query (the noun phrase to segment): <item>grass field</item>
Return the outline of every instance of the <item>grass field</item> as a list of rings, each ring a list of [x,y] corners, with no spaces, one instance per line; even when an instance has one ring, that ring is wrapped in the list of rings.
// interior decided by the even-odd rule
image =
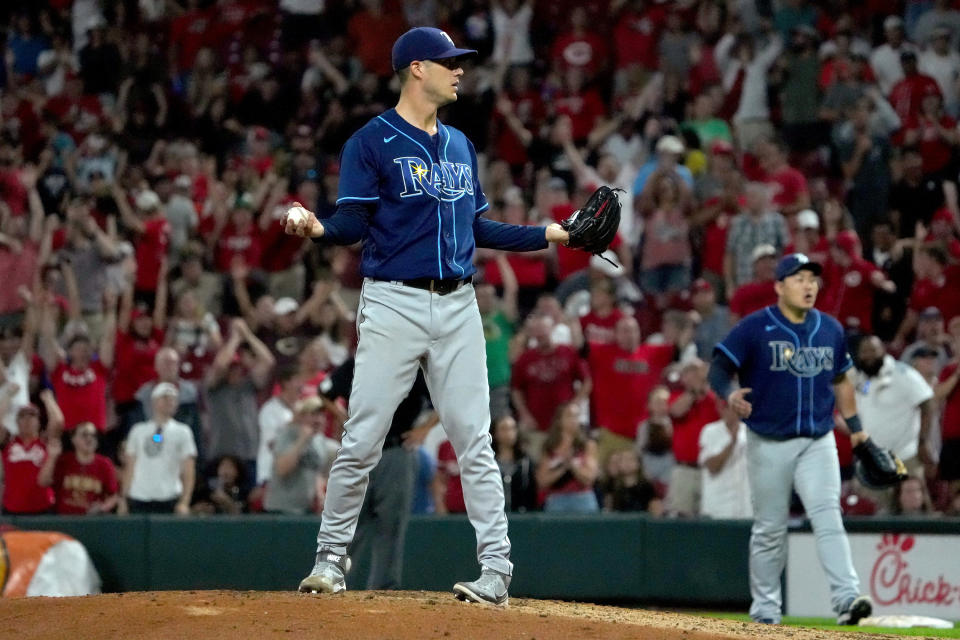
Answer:
[[[814,618],[785,616],[783,620],[784,625],[832,631],[861,632],[919,637],[954,638],[960,638],[960,629],[956,626],[952,629],[916,628],[901,629],[884,627],[861,627],[839,626],[834,624],[835,620],[831,618]],[[709,617],[749,622],[750,618],[745,614],[721,613],[706,613],[698,614]]]

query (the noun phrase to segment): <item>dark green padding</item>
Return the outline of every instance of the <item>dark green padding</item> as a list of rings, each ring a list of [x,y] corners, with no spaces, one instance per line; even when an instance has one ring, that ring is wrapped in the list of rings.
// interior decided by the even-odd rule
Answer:
[[[516,571],[510,593],[515,596],[585,600],[625,600],[692,605],[746,605],[749,601],[747,573],[749,522],[650,519],[641,514],[607,514],[596,516],[525,514],[510,517],[510,534]],[[105,591],[213,589],[293,590],[312,565],[318,517],[251,516],[190,518],[171,516],[128,516],[4,518],[5,522],[23,529],[56,530],[75,537],[86,546],[102,578]],[[465,516],[433,517],[412,517],[407,535],[403,583],[405,588],[446,592],[456,581],[474,579],[478,571],[474,532]],[[853,519],[846,524],[850,531],[904,533],[955,533],[960,527],[958,519],[908,520]],[[362,588],[369,563],[364,553],[358,554],[347,586]]]

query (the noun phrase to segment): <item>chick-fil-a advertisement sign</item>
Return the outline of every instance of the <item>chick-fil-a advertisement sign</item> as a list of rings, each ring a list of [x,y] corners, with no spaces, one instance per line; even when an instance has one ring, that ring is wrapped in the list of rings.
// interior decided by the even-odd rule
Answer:
[[[860,579],[860,592],[872,596],[875,615],[906,614],[930,616],[960,621],[960,536],[946,535],[884,534],[849,534],[849,538],[854,566]],[[787,614],[802,616],[831,616],[828,582],[820,564],[815,537],[810,532],[789,535],[786,589]]]

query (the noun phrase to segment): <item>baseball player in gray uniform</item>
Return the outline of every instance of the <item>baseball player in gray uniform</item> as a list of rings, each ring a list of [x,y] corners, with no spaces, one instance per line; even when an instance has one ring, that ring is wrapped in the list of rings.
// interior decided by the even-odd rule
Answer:
[[[330,473],[314,568],[299,586],[303,592],[334,593],[345,590],[344,575],[349,569],[348,546],[352,543],[370,472],[377,463],[395,410],[410,388],[421,367],[443,426],[458,456],[468,516],[475,530],[481,574],[476,581],[456,583],[454,593],[462,600],[506,606],[512,571],[502,481],[490,444],[490,419],[483,330],[471,281],[474,273],[473,256],[476,246],[516,251],[542,250],[550,242],[566,242],[570,236],[558,225],[531,227],[502,224],[482,217],[488,206],[478,180],[476,150],[463,133],[438,121],[437,107],[456,100],[462,70],[459,59],[477,52],[456,47],[445,31],[421,26],[405,33],[393,44],[392,61],[402,86],[398,105],[371,120],[348,140],[341,153],[341,176],[336,213],[321,222],[311,213],[288,211],[286,232],[346,245],[364,240],[360,272],[365,276],[358,312],[358,343],[355,375],[341,447]]]
[[[801,253],[783,257],[776,270],[777,303],[743,318],[715,348],[709,380],[718,397],[724,398],[748,425],[748,472],[754,516],[750,542],[749,572],[752,603],[749,616],[757,622],[779,624],[782,616],[781,578],[787,555],[787,527],[792,487],[799,493],[815,534],[820,561],[830,586],[831,602],[840,623],[854,625],[873,610],[869,597],[860,595],[859,579],[854,568],[840,510],[840,471],[833,432],[835,403],[851,431],[852,444],[864,447],[869,438],[857,419],[854,388],[844,373],[853,365],[845,346],[844,331],[837,320],[814,309],[822,268]],[[741,388],[732,391],[732,376],[738,377]]]

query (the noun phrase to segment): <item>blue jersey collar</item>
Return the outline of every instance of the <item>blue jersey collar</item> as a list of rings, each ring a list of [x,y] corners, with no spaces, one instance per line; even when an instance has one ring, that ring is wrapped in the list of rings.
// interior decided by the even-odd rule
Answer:
[[[436,145],[434,138],[427,132],[415,126],[407,121],[397,113],[396,108],[391,108],[379,116],[406,135],[411,137],[416,141],[422,144]],[[443,136],[444,127],[438,117],[437,120],[438,135]]]
[[[780,322],[792,329],[797,330],[807,330],[816,324],[816,317],[819,313],[816,309],[812,309],[807,313],[803,322],[799,323],[791,322],[782,312],[776,303],[767,308],[776,318]]]

